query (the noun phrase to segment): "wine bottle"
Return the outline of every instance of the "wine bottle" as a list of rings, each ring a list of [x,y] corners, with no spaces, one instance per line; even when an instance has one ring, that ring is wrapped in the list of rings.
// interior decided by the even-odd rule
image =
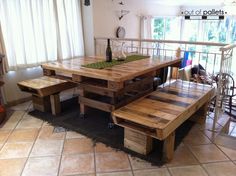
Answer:
[[[106,54],[106,62],[111,62],[112,60],[112,52],[110,44],[110,39],[107,39],[107,43]]]

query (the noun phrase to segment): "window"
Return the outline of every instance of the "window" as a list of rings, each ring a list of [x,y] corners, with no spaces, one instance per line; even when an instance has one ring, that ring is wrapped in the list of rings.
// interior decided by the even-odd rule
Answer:
[[[20,67],[26,67],[39,65],[43,62],[69,58],[76,56],[84,55],[81,15],[80,2],[79,0],[52,0],[36,1],[14,0],[8,1],[4,0],[0,0],[0,22],[2,29],[5,46],[9,65],[11,70]]]
[[[236,43],[236,21],[235,17],[228,17],[224,20],[185,20],[181,21],[180,17],[158,17],[153,19],[152,24],[153,34],[152,38],[160,40],[173,40],[196,41],[213,42],[228,43]],[[197,62],[199,61],[203,65],[207,64],[208,69],[211,69],[214,63],[214,55],[206,54],[210,51],[215,51],[216,48],[211,46],[205,46],[187,45],[186,51],[189,51],[188,56],[189,59]],[[232,70],[235,70],[236,59],[233,59],[232,62]],[[196,50],[204,52],[203,53],[200,58],[198,54],[195,52]],[[217,52],[219,49],[217,47]]]
[[[153,39],[162,40],[180,40],[180,31],[181,21],[179,17],[168,17],[164,18],[159,17],[155,18],[154,18],[152,23],[153,35]]]

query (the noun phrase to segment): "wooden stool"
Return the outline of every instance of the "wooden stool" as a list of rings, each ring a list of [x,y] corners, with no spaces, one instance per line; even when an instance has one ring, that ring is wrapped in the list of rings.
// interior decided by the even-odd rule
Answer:
[[[22,81],[17,84],[20,89],[25,92],[31,93],[32,95],[32,99],[34,108],[43,112],[48,111],[51,109],[53,115],[59,114],[61,111],[60,97],[59,94],[62,91],[72,88],[76,87],[76,84],[68,81],[56,78],[45,76],[39,78]]]

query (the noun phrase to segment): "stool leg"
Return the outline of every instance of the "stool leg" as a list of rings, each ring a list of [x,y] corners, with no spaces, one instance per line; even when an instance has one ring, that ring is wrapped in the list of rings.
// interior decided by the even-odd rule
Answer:
[[[52,94],[54,95],[50,95],[50,100],[52,113],[53,115],[57,115],[57,114],[61,113],[61,109],[60,98],[59,94]]]

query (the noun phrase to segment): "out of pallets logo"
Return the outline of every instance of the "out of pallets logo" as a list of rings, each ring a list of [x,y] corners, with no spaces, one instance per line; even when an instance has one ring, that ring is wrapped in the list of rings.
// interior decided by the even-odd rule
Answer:
[[[227,12],[221,9],[213,9],[207,10],[199,9],[195,9],[193,10],[183,10],[181,11],[181,15],[183,15],[186,20],[224,20],[225,16],[226,14],[227,16]]]

